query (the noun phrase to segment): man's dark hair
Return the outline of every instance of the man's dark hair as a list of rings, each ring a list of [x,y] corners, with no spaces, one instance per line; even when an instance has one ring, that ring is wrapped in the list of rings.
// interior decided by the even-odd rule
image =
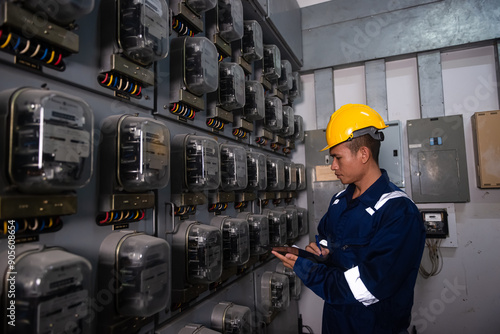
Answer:
[[[362,146],[367,147],[371,152],[376,163],[378,164],[378,160],[381,142],[380,140],[375,140],[371,135],[367,134],[359,137],[354,138],[346,142],[348,147],[353,154],[357,153]]]

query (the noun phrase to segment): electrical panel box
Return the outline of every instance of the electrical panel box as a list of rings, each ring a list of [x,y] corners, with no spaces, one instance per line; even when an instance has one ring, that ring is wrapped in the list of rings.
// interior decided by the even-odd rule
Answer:
[[[462,114],[442,117],[408,120],[407,127],[410,162],[410,175],[412,187],[412,199],[417,203],[427,203],[466,202],[470,200],[466,159],[463,119]]]
[[[269,225],[268,216],[259,214],[254,214],[247,212],[242,212],[238,214],[237,218],[239,218],[247,220],[249,228],[250,255],[260,255],[264,254],[268,252],[269,240]]]
[[[248,181],[247,190],[252,191],[261,191],[266,190],[267,186],[267,159],[265,154],[259,152],[249,151],[247,153],[247,165]]]
[[[224,109],[228,111],[241,108],[245,105],[245,75],[242,67],[236,63],[228,62],[219,62],[219,78],[218,97],[219,105]]]
[[[269,81],[274,82],[280,78],[281,74],[281,56],[280,49],[276,45],[270,44],[264,44],[263,70],[263,74]]]
[[[222,233],[222,243],[224,267],[240,265],[244,264],[249,260],[250,252],[249,227],[246,219],[234,218],[227,216],[217,216],[211,219],[211,225],[220,229]]]
[[[264,119],[265,115],[265,101],[264,88],[260,82],[251,80],[247,80],[245,83],[245,104],[243,110],[243,114],[246,120],[251,122]]]
[[[281,99],[275,96],[270,97],[265,97],[265,116],[264,121],[265,127],[272,131],[280,131],[283,127],[283,108]]]
[[[285,164],[283,159],[277,157],[267,156],[267,191],[280,191],[285,189]]]
[[[268,217],[269,227],[269,242],[270,246],[282,246],[286,244],[287,240],[287,224],[286,213],[280,210],[276,210],[264,209],[262,214]]]
[[[223,302],[218,303],[213,309],[211,316],[211,327],[223,334],[252,334],[252,313],[249,307],[235,304],[231,302]]]
[[[0,94],[0,123],[4,143],[9,143],[0,148],[5,169],[11,184],[21,191],[27,193],[52,193],[76,189],[85,186],[90,180],[93,170],[93,114],[88,104],[80,98],[60,92],[30,88],[21,88],[16,90],[5,91]]]
[[[448,215],[446,209],[420,209],[420,210],[426,231],[426,238],[447,238],[449,234],[448,221]]]
[[[79,333],[88,331],[87,325],[90,312],[92,270],[90,262],[84,258],[70,253],[61,248],[55,247],[46,247],[40,244],[16,245],[15,254],[15,270],[9,269],[7,251],[0,253],[0,270],[1,276],[0,285],[1,303],[8,313],[11,305],[15,300],[15,313],[16,317],[15,326],[8,325],[9,316],[5,318],[2,325],[2,333],[8,334],[35,333]]]
[[[500,128],[500,111],[488,111],[484,112],[477,112],[471,117],[475,152],[475,161],[477,180],[477,186],[484,189],[491,188],[500,188]]]
[[[246,188],[248,183],[247,164],[247,154],[246,150],[243,146],[232,144],[227,144],[220,144],[221,184],[222,191],[229,191],[242,190]]]
[[[257,21],[253,20],[245,20],[243,28],[244,28],[244,34],[242,39],[242,43],[241,50],[243,58],[248,62],[252,62],[263,58],[263,34],[262,29],[260,25]]]
[[[108,235],[102,243],[99,253],[99,271],[100,289],[108,289],[110,282],[114,282],[114,303],[117,313],[121,316],[144,317],[150,316],[165,308],[170,303],[171,281],[170,246],[165,240],[141,233],[123,230]],[[103,318],[109,319],[109,315],[102,314]]]
[[[382,130],[384,134],[384,139],[381,144],[379,155],[379,167],[386,170],[390,180],[392,182],[397,186],[401,188],[405,187],[404,170],[404,166],[403,143],[401,122],[399,121],[384,122],[388,127]]]

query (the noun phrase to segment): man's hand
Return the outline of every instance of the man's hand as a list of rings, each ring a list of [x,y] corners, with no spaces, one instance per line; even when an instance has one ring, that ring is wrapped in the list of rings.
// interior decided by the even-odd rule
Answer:
[[[326,247],[321,247],[321,251],[315,242],[311,242],[310,244],[305,247],[305,250],[316,255],[326,257],[329,253],[329,249]]]
[[[282,261],[285,266],[285,267],[289,268],[293,270],[294,265],[298,257],[296,255],[289,253],[288,253],[285,255],[283,255],[275,251],[272,251],[272,254],[276,256],[278,259]]]

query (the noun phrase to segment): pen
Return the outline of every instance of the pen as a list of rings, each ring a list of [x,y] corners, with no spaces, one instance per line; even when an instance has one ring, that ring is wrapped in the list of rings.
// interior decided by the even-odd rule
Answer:
[[[319,235],[317,235],[315,236],[316,240],[316,244],[318,247],[321,253],[320,252],[320,257],[322,257],[322,251],[319,239]]]

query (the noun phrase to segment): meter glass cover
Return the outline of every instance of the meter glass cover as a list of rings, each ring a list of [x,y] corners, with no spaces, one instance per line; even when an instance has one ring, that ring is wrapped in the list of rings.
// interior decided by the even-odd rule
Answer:
[[[257,21],[253,20],[245,20],[244,23],[244,34],[242,40],[242,55],[245,60],[249,62],[252,62],[256,60],[261,60],[263,57],[264,48],[263,45],[263,34],[262,29],[260,25]]]
[[[261,280],[261,292],[262,306],[269,312],[286,310],[289,306],[290,300],[289,281],[287,276],[276,272],[267,271],[263,273]]]
[[[283,127],[283,108],[281,99],[275,96],[270,97],[265,97],[265,125],[269,130],[274,131],[280,131]]]
[[[220,183],[220,169],[219,146],[216,140],[208,137],[192,135],[188,135],[185,141],[185,182],[188,189],[194,192],[208,190],[214,190],[218,188]]]
[[[292,66],[289,60],[284,59],[282,60],[281,61],[281,75],[278,81],[278,89],[287,92],[291,89],[293,88]]]
[[[222,190],[227,191],[242,190],[246,188],[248,183],[247,166],[247,152],[243,146],[228,144],[220,144],[221,168],[221,186]]]
[[[47,193],[80,188],[88,183],[92,174],[93,152],[93,114],[88,104],[79,98],[58,92],[37,89],[23,88],[12,94],[10,104],[5,108],[10,108],[10,134],[8,172],[11,180],[22,192],[39,193]]]
[[[285,166],[283,158],[271,157],[267,157],[267,191],[280,191],[285,189]]]
[[[269,245],[269,223],[267,215],[251,214],[247,212],[243,212],[238,214],[238,218],[242,218],[247,220],[249,225],[250,247],[250,251],[251,255],[259,255],[264,254],[268,252],[267,248]]]
[[[186,4],[197,13],[201,14],[215,7],[217,3],[217,0],[186,0]]]
[[[292,191],[296,190],[297,186],[297,170],[295,165],[296,164],[291,161],[287,159],[288,160],[284,160],[285,182],[285,186],[284,190],[288,191]]]
[[[266,190],[267,184],[267,159],[265,154],[257,152],[247,152],[247,163],[248,179],[248,183],[247,190],[251,191],[260,190]]]
[[[221,220],[220,227],[222,232],[223,248],[223,258],[225,266],[229,266],[242,265],[249,260],[250,252],[249,229],[247,220],[238,218],[230,218],[232,217],[215,217],[214,220],[216,220],[215,224],[219,224],[218,221]]]
[[[280,78],[281,74],[281,54],[279,48],[275,45],[264,45],[264,56],[263,65],[264,75],[269,81],[274,81]]]
[[[23,4],[32,11],[37,13],[42,12],[46,14],[50,20],[63,26],[65,26],[71,23],[75,20],[90,13],[94,7],[94,0],[57,0],[52,2],[48,2],[45,0],[22,0]]]
[[[169,180],[170,170],[170,134],[168,128],[163,124],[155,120],[141,117],[126,116],[121,121],[118,139],[119,155],[119,184],[127,191],[143,191],[155,189],[160,189],[166,186]]]
[[[214,282],[222,275],[222,235],[220,229],[210,225],[200,224],[195,223],[191,225],[187,233],[187,242],[186,246],[187,262],[187,272],[188,280],[194,284],[205,284]]]
[[[228,62],[219,62],[219,84],[218,93],[220,106],[224,109],[229,111],[243,107],[245,103],[245,75],[242,67],[236,63]]]
[[[119,41],[125,55],[133,61],[141,65],[147,66],[154,62],[166,57],[169,50],[169,9],[166,0],[118,0],[120,14]]]
[[[205,37],[185,37],[184,54],[184,79],[189,91],[199,96],[208,93],[216,91],[218,87],[218,77],[219,73],[218,64],[218,54],[215,45]]]
[[[292,87],[289,91],[288,94],[288,98],[292,101],[301,96],[301,92],[302,88],[301,83],[300,76],[298,72],[292,72]]]
[[[260,82],[250,80],[245,82],[245,103],[243,111],[243,114],[247,120],[251,122],[265,118],[265,105],[264,88]]]
[[[294,131],[293,138],[294,138],[296,142],[303,142],[305,138],[305,134],[304,129],[303,120],[302,116],[298,115],[294,115]]]
[[[277,210],[273,210],[265,209],[263,212],[264,215],[267,215],[269,224],[269,244],[272,246],[281,246],[287,243],[287,223],[286,216],[285,212]]]
[[[226,42],[230,43],[237,40],[242,39],[244,30],[243,27],[243,6],[241,0],[218,0],[218,22],[219,34]]]
[[[283,126],[280,132],[282,136],[287,137],[294,135],[295,130],[295,126],[294,110],[292,107],[288,106],[283,106]]]

